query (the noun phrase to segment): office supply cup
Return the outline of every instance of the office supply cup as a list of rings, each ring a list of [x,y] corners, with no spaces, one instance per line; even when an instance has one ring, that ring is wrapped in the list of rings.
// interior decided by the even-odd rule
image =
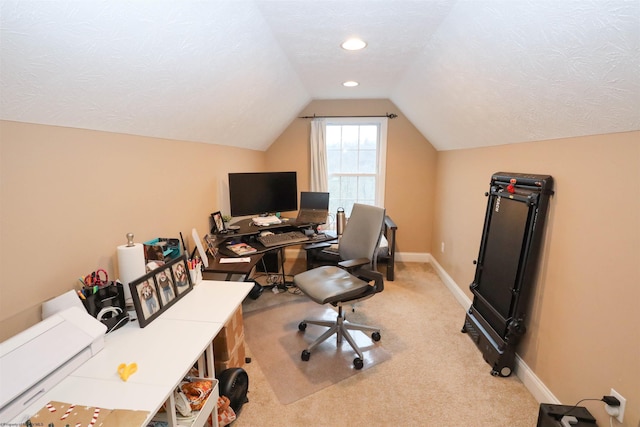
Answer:
[[[191,277],[191,280],[194,285],[198,283],[203,279],[202,274],[202,272],[199,265],[197,265],[196,268],[191,269],[190,268],[189,273]]]
[[[86,296],[82,301],[88,313],[107,326],[109,332],[126,324],[129,320],[125,304],[125,297],[123,285],[117,282],[110,282],[106,285],[98,288],[94,294]]]

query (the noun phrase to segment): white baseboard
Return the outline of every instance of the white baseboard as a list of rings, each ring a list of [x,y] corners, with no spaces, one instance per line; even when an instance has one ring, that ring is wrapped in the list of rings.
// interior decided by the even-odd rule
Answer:
[[[514,368],[516,375],[527,389],[539,403],[543,403],[559,404],[561,403],[546,386],[535,374],[522,359],[517,353],[516,356],[516,365]],[[466,313],[472,302],[470,299],[461,289],[436,260],[431,254],[427,254],[432,265],[443,282],[463,308]]]
[[[411,262],[428,263],[430,259],[430,254],[426,253],[401,252],[400,252],[399,252],[394,255],[397,262]]]
[[[466,312],[470,307],[472,302],[470,299],[442,267],[431,254],[428,254],[429,258],[429,262],[434,268],[445,285],[451,292]]]
[[[516,356],[516,362],[515,371],[516,375],[539,403],[561,404],[560,400],[556,398],[550,390],[546,386],[534,373],[517,353]]]

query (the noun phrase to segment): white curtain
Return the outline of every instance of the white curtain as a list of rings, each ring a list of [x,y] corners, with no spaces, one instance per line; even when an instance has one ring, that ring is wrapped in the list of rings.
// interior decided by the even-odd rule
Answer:
[[[314,119],[311,121],[310,144],[310,157],[311,168],[310,191],[321,192],[328,192],[328,181],[327,158],[325,135],[325,119]]]

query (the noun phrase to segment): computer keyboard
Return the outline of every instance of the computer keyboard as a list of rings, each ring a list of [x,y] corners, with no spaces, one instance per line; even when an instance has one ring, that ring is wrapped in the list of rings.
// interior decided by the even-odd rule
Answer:
[[[288,232],[278,233],[261,236],[260,235],[257,239],[262,245],[268,248],[283,245],[309,241],[309,239],[303,232],[297,231],[290,231]]]

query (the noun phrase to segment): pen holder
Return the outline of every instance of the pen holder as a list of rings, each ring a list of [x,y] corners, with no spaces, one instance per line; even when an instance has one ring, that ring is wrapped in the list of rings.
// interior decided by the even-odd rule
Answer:
[[[202,279],[202,272],[198,264],[198,268],[192,269],[189,270],[189,271],[191,278],[192,284],[195,285],[201,281]]]
[[[122,326],[128,322],[128,315],[126,310],[124,290],[122,283],[112,282],[105,286],[99,287],[96,293],[87,296],[81,301],[90,315],[96,318],[102,323],[107,326],[108,331],[114,330]]]

